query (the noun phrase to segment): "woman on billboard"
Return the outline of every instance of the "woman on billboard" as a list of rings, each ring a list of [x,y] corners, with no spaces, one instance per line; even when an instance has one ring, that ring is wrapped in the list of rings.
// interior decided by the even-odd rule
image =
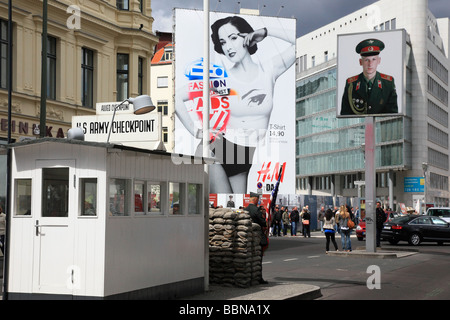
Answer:
[[[295,63],[295,33],[291,34],[285,30],[278,30],[266,27],[254,30],[246,20],[239,16],[230,16],[213,22],[211,27],[212,33],[211,37],[216,53],[225,58],[221,66],[213,65],[221,70],[222,80],[221,85],[215,86],[211,80],[211,88],[212,110],[216,113],[211,116],[210,127],[210,148],[213,156],[221,165],[210,166],[210,182],[211,193],[247,193],[247,180],[256,148],[261,140],[265,138],[273,106],[273,99],[275,83],[279,77]],[[258,43],[269,37],[278,38],[290,44],[286,50],[278,52],[276,46],[269,60],[263,62],[252,59],[252,55],[258,51]],[[177,101],[176,113],[187,130],[194,136],[201,138],[201,128],[196,128],[186,108],[182,108]],[[192,98],[192,93],[185,88],[183,94],[176,97],[184,102]]]

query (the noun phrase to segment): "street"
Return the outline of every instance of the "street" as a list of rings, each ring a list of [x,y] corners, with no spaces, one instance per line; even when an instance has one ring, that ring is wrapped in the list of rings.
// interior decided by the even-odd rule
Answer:
[[[269,247],[263,259],[263,275],[267,281],[300,283],[316,285],[321,288],[322,297],[317,300],[339,300],[343,299],[358,300],[450,300],[450,274],[447,269],[450,264],[450,243],[439,247],[436,243],[423,244],[418,247],[411,247],[405,242],[394,246],[382,241],[382,248],[398,249],[400,251],[418,251],[406,257],[386,259],[329,255],[325,253],[325,239],[320,232],[313,232],[314,236],[310,238],[299,237],[271,237]],[[365,242],[352,237],[352,250],[364,248]],[[336,235],[336,239],[339,248],[341,247],[340,236]],[[379,290],[375,285],[379,275]]]

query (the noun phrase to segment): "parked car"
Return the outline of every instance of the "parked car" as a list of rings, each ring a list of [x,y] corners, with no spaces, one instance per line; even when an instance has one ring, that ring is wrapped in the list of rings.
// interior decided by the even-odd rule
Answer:
[[[356,230],[356,235],[358,240],[361,241],[365,240],[366,230],[366,226],[365,219],[361,220],[360,219],[360,223],[357,226],[355,230]],[[396,217],[401,216],[401,214],[396,212],[388,211],[386,211],[387,217],[386,222]]]
[[[450,242],[450,223],[438,217],[422,215],[408,215],[406,216],[398,217],[384,224],[381,236],[382,239],[387,241],[392,244],[396,244],[400,241],[406,241],[411,245],[417,246],[422,242],[436,242],[440,245],[445,242]]]
[[[432,207],[427,209],[426,215],[431,216],[439,217],[448,222],[450,222],[450,208],[448,207]]]

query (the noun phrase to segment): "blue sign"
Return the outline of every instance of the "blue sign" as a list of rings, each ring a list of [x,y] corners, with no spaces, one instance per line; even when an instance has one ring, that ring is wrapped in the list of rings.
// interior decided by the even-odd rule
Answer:
[[[424,187],[425,181],[423,177],[405,177],[404,180],[404,192],[415,192],[419,193],[420,192],[424,192]]]

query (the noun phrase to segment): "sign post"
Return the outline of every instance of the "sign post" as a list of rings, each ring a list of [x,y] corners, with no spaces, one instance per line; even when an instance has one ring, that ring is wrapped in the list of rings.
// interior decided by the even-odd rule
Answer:
[[[375,211],[376,189],[376,178],[375,155],[376,146],[375,143],[375,117],[367,117],[365,120],[365,185],[366,211],[366,252],[376,252],[376,226]]]

